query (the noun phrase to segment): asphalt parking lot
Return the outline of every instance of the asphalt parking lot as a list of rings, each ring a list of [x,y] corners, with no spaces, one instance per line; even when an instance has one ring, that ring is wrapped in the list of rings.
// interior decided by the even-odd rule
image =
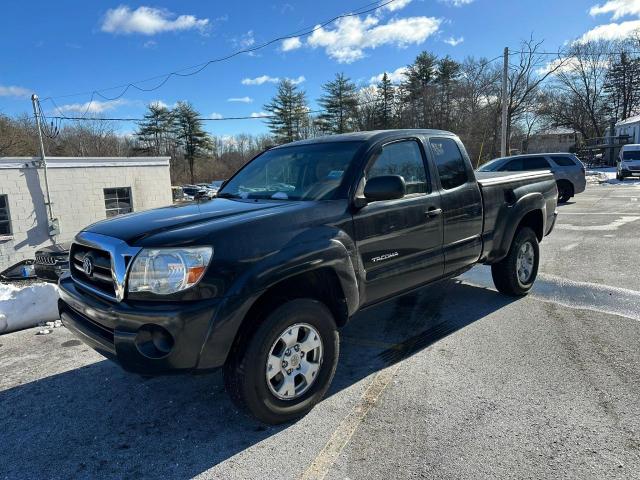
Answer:
[[[326,478],[330,479],[445,478],[640,478],[640,185],[588,185],[588,191],[561,207],[557,228],[543,243],[539,282],[528,297],[516,300],[497,294],[484,267],[361,313],[342,332],[340,365],[328,398],[297,424],[267,428],[236,411],[224,393],[220,375],[144,379],[127,373],[83,345],[62,327],[42,337],[33,329],[0,336],[0,478]]]

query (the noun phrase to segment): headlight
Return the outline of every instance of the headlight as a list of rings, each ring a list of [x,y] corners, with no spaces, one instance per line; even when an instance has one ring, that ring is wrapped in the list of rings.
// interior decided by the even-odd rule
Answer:
[[[209,247],[197,247],[198,248],[143,249],[135,258],[129,272],[128,287],[128,292],[149,292],[161,295],[167,295],[187,289],[195,285],[201,280],[213,254],[213,249]]]

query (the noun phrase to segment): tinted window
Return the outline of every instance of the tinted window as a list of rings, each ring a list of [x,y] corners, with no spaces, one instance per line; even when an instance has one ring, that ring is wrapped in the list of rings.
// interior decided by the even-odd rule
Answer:
[[[526,157],[522,159],[523,161],[524,170],[550,169],[550,166],[547,160],[543,157]]]
[[[567,156],[552,156],[551,158],[555,164],[556,163],[559,166],[576,166],[576,164],[572,158]]]
[[[468,181],[468,175],[465,161],[456,142],[452,139],[438,138],[432,138],[430,142],[442,187],[445,189],[451,189],[460,186]]]
[[[9,213],[8,199],[8,195],[0,195],[0,235],[11,235],[11,225]]]
[[[372,161],[369,165],[366,176],[369,179],[379,176],[390,175],[399,175],[403,177],[406,183],[406,194],[427,193],[426,173],[422,155],[419,145],[415,140],[404,141],[396,142],[383,146],[381,151],[375,155]]]
[[[523,162],[522,159],[516,159],[508,162],[502,167],[498,170],[503,171],[520,171],[524,170]]]
[[[108,188],[104,189],[105,205],[107,218],[122,214],[129,213],[133,211],[131,200],[131,189],[128,187],[121,187],[119,188]]]

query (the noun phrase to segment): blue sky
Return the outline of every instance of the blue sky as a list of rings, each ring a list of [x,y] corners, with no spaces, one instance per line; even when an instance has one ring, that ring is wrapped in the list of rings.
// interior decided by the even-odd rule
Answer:
[[[196,76],[170,79],[162,88],[152,92],[129,91],[113,103],[99,97],[91,105],[88,115],[116,117],[141,117],[148,102],[159,101],[172,106],[177,100],[189,100],[205,117],[258,115],[275,90],[275,78],[294,78],[306,91],[313,107],[321,91],[320,85],[342,71],[363,87],[383,71],[393,72],[411,62],[424,49],[460,60],[469,55],[490,58],[500,55],[504,46],[517,47],[521,40],[530,36],[545,40],[545,49],[553,50],[579,38],[620,38],[640,27],[640,0],[396,0],[377,12],[350,18],[328,26],[309,37],[280,42],[250,55],[243,55],[209,67]],[[92,90],[101,89],[103,96],[116,96],[122,89],[104,89],[162,74],[234,52],[242,47],[256,45],[366,5],[368,0],[314,1],[279,0],[268,2],[252,0],[220,1],[164,0],[136,2],[60,0],[56,2],[33,0],[4,3],[0,20],[3,41],[0,51],[0,112],[11,115],[31,111],[29,94],[36,91],[42,99],[51,96],[67,116],[84,112]],[[212,134],[257,133],[267,131],[262,120],[209,122],[206,127]],[[145,89],[154,86],[159,80],[137,84]],[[45,112],[55,113],[52,103],[44,102]],[[136,126],[123,123],[120,131],[129,132]]]

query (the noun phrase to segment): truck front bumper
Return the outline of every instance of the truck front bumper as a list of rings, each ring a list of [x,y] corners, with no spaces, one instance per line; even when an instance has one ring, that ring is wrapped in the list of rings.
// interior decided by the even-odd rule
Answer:
[[[144,375],[156,375],[194,370],[198,365],[200,355],[223,299],[213,299],[191,302],[109,302],[78,287],[70,276],[65,276],[59,282],[60,299],[58,305],[61,318],[64,324],[87,344],[106,357],[116,361],[126,370]],[[209,362],[209,368],[220,367],[225,360],[221,357],[218,364]]]

